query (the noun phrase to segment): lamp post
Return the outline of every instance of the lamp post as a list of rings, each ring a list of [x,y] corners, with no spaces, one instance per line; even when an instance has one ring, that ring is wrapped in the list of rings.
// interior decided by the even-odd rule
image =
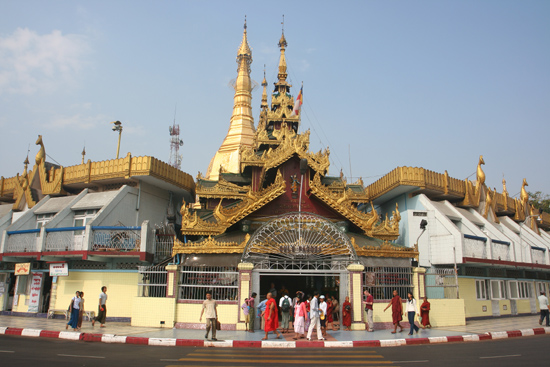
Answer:
[[[119,157],[120,146],[121,138],[121,134],[123,129],[122,124],[121,122],[117,120],[117,121],[111,123],[114,124],[112,130],[119,133],[117,149],[116,158],[117,160]]]

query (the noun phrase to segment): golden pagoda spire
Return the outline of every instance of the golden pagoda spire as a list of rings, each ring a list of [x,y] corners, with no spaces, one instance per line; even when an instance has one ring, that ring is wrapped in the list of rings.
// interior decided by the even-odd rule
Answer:
[[[267,84],[266,78],[265,63],[264,66],[264,76],[263,80],[261,84],[263,88],[261,104],[261,111],[267,111],[269,107],[268,105],[267,88],[268,82]]]
[[[221,146],[216,154],[212,159],[206,173],[206,179],[211,180],[218,180],[220,169],[230,173],[239,173],[240,158],[239,152],[243,146],[253,146],[255,132],[253,115],[252,114],[252,82],[250,76],[250,66],[252,62],[252,53],[247,40],[247,26],[245,17],[244,29],[242,41],[237,54],[238,73],[236,81],[234,86],[235,90],[233,113],[231,117],[229,130]]]

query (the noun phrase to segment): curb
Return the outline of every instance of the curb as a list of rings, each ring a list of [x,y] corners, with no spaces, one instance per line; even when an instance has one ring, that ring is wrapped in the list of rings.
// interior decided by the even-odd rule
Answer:
[[[0,334],[34,337],[56,338],[70,340],[80,340],[88,342],[95,342],[160,346],[176,346],[252,348],[341,348],[364,347],[392,347],[408,345],[433,344],[453,342],[470,342],[488,340],[495,340],[526,336],[550,334],[550,327],[544,327],[509,331],[489,332],[482,334],[474,334],[459,336],[376,340],[352,341],[274,341],[252,341],[236,340],[214,341],[194,339],[154,338],[123,336],[112,334],[77,333],[70,331],[53,331],[34,329],[27,329],[7,327],[0,327]]]

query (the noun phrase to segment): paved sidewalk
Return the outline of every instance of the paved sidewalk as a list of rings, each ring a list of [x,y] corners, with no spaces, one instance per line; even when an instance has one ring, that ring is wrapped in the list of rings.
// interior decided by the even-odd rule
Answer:
[[[421,329],[418,334],[408,335],[408,330],[391,335],[391,330],[378,330],[374,332],[358,331],[328,331],[327,342],[309,342],[302,339],[296,342],[292,339],[294,333],[284,334],[284,339],[277,339],[270,333],[268,342],[260,340],[265,336],[262,331],[254,332],[220,330],[217,335],[218,342],[204,341],[204,330],[143,327],[132,326],[128,323],[107,322],[105,328],[93,327],[90,322],[84,322],[80,332],[65,330],[66,320],[10,316],[0,316],[0,334],[55,337],[59,338],[117,343],[129,343],[159,345],[235,346],[270,347],[298,347],[313,346],[317,347],[328,346],[338,347],[365,346],[395,346],[399,345],[479,340],[550,333],[550,328],[543,328],[538,325],[538,315],[523,316],[470,321],[464,326]]]

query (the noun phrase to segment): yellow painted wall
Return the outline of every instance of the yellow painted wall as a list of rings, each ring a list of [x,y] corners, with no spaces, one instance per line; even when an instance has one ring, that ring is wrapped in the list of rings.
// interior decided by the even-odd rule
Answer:
[[[98,301],[102,286],[106,286],[108,298],[107,303],[107,317],[132,317],[132,300],[138,293],[138,272],[83,272],[71,271],[68,277],[57,277],[57,296],[54,304],[51,308],[58,309],[67,309],[76,291],[83,291],[85,302],[84,309],[98,312]]]
[[[476,290],[475,283],[475,279],[471,278],[462,278],[458,277],[459,289],[459,294],[464,303],[466,317],[471,317],[492,316],[492,305],[491,300],[477,300]],[[483,309],[484,305],[486,307],[486,311],[484,313]]]
[[[199,319],[201,314],[202,304],[186,304],[178,303],[176,309],[176,322],[185,323],[200,323]],[[239,309],[238,305],[230,305],[218,304],[217,308],[218,316],[218,320],[223,324],[236,324],[238,315]],[[204,315],[203,316],[202,322],[205,322]]]
[[[499,303],[500,315],[511,315],[511,309],[510,300],[499,300]],[[505,309],[506,307],[506,311]]]
[[[152,327],[162,327],[171,328],[174,326],[175,316],[175,298],[163,298],[141,297],[135,296],[132,300],[131,326]],[[164,325],[161,325],[160,321],[165,321]]]
[[[516,303],[518,311],[519,314],[526,313],[531,313],[531,309],[530,300],[528,299],[520,299],[516,300]]]
[[[15,312],[26,312],[28,311],[27,296],[25,295],[17,295],[17,294],[13,296],[15,297],[19,297],[17,306],[13,306],[12,311]]]

